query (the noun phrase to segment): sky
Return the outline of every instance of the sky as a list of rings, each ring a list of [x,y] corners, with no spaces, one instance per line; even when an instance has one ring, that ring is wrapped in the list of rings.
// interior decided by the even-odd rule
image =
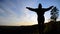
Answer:
[[[38,8],[38,4],[41,3],[43,8],[47,8],[51,6],[55,6],[60,10],[60,3],[59,5],[60,1],[60,0],[52,0],[54,1],[50,0],[0,0],[0,25],[13,26],[18,26],[25,25],[23,26],[27,25],[31,25],[38,24],[37,19],[37,14],[34,12],[27,9],[25,8],[27,7]],[[50,12],[52,10],[50,10],[46,12],[45,11],[44,17],[45,15],[45,22],[49,22],[50,20],[50,16],[51,18]],[[60,11],[59,12],[59,16],[57,20],[60,21]]]

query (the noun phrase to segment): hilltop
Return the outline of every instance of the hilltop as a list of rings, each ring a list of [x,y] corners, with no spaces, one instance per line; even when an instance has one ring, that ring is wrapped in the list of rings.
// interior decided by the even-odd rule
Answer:
[[[39,34],[38,31],[38,24],[30,26],[0,26],[0,32],[15,32],[13,33],[18,32],[21,34]],[[44,26],[44,33],[47,34],[52,34],[56,33],[54,34],[60,33],[60,21],[56,21],[58,22],[53,22],[45,23]]]

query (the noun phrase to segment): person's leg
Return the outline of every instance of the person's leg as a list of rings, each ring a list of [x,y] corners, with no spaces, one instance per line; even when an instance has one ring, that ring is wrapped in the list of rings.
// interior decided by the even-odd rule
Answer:
[[[39,31],[40,34],[43,34],[44,26],[44,15],[43,17],[39,19],[38,17],[38,21]]]
[[[45,19],[43,15],[42,22],[42,26],[41,24],[42,31],[41,29],[42,33],[43,34],[44,34],[43,30],[44,32],[44,23]]]

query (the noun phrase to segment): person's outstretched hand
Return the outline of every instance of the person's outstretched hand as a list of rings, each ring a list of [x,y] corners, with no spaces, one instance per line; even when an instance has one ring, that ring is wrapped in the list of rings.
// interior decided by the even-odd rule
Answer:
[[[28,9],[29,9],[29,7],[25,7]]]
[[[55,6],[51,6],[51,8],[53,7]]]

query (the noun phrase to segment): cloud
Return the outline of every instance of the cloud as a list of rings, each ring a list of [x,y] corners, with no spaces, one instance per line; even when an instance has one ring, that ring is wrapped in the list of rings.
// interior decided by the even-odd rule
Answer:
[[[33,15],[33,13],[30,14],[29,12],[30,12],[29,10],[26,9],[26,6],[29,6],[32,7],[34,5],[35,2],[34,0],[31,1],[31,0],[28,1],[23,1],[21,0],[21,1],[17,1],[16,3],[18,4],[15,4],[14,2],[8,1],[8,2],[6,1],[6,3],[3,2],[3,3],[1,3],[1,7],[0,7],[0,25],[24,25],[25,24],[26,25],[30,24],[31,25],[31,24],[34,24],[38,22],[37,22],[35,17],[36,17],[36,14],[34,13],[35,15]],[[22,15],[19,14],[17,14],[20,11],[22,13]],[[13,10],[14,8],[15,10]],[[27,3],[27,2],[29,2]],[[9,6],[9,5],[11,5]],[[16,13],[16,12],[18,12]],[[22,1],[22,2],[21,2]],[[33,1],[34,1],[34,2]],[[18,3],[17,2],[18,2]],[[29,3],[30,2],[30,3]],[[15,8],[16,8],[16,9]],[[2,16],[1,16],[2,15]]]

